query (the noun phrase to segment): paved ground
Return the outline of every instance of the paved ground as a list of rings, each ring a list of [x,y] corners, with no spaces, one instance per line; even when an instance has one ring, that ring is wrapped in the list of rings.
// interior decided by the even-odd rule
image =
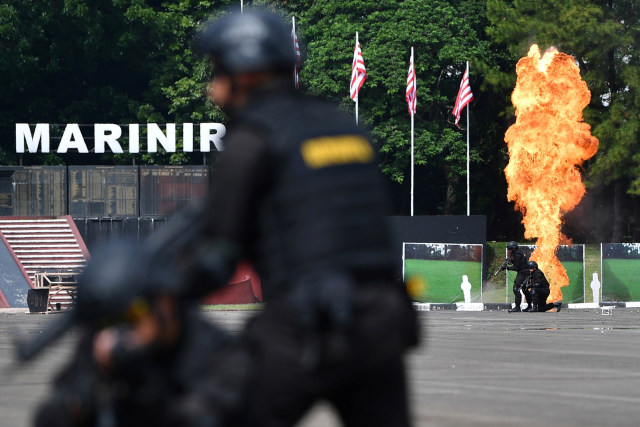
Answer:
[[[640,414],[640,313],[638,309],[618,309],[610,316],[603,316],[600,310],[564,310],[559,313],[508,313],[504,311],[463,312],[449,311],[419,312],[425,343],[409,356],[410,386],[413,394],[412,409],[416,426],[536,426],[545,425],[568,426],[638,426]],[[54,371],[68,356],[75,337],[71,334],[35,362],[20,370],[10,363],[14,339],[34,336],[54,315],[30,315],[20,311],[0,311],[0,426],[24,426],[29,424],[29,412],[46,392],[48,380]],[[298,427],[329,427],[338,425],[332,412],[320,404]],[[206,312],[207,316],[231,330],[240,330],[248,312]]]

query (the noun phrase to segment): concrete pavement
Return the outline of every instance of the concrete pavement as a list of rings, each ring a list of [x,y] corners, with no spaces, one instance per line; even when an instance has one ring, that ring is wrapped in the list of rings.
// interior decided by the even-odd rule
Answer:
[[[536,426],[549,424],[559,426],[637,426],[640,413],[640,311],[634,308],[615,308],[609,316],[603,315],[600,309],[578,310],[564,310],[559,313],[508,313],[504,310],[469,312],[443,310],[418,313],[422,327],[423,344],[408,355],[409,381],[412,394],[412,412],[416,426]],[[0,311],[0,426],[29,426],[31,410],[47,392],[50,379],[58,368],[69,356],[76,338],[74,333],[69,334],[34,362],[21,369],[12,364],[13,340],[35,336],[55,314],[26,315],[25,310]],[[208,311],[206,316],[231,331],[239,331],[252,312]],[[340,426],[331,410],[321,403],[297,427]]]

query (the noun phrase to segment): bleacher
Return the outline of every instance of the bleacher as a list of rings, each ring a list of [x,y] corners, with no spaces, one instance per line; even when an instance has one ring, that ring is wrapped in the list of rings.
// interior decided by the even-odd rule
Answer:
[[[30,281],[34,291],[30,291],[27,302],[30,306],[44,307],[45,310],[59,310],[73,305],[75,294],[76,279],[89,258],[89,253],[77,229],[73,220],[70,216],[45,218],[26,218],[0,217],[0,233],[3,237],[14,258]]]

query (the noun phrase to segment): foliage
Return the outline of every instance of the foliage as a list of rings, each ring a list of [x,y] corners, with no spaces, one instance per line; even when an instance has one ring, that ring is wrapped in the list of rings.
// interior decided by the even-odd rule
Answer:
[[[349,97],[349,80],[355,35],[357,30],[367,70],[367,79],[359,95],[359,119],[369,127],[380,149],[382,170],[395,182],[404,183],[409,181],[410,155],[410,120],[404,96],[411,45],[415,50],[418,109],[415,119],[415,164],[426,169],[420,176],[429,177],[429,181],[416,182],[416,188],[433,187],[440,182],[439,193],[420,192],[431,200],[425,210],[430,213],[446,212],[445,203],[446,185],[457,185],[456,193],[464,194],[465,189],[461,179],[466,175],[466,123],[462,120],[463,129],[455,128],[451,113],[466,61],[471,61],[472,87],[479,82],[473,67],[477,60],[492,58],[490,45],[484,35],[484,1],[455,1],[439,0],[385,1],[304,1],[293,11],[299,18],[299,32],[306,57],[300,83],[309,93],[337,100],[345,110],[354,111],[354,104]],[[472,130],[471,159],[473,166],[486,164],[495,153],[494,140],[486,137],[491,121],[472,110]],[[456,208],[450,207],[446,213],[463,213],[464,202]],[[471,107],[481,102],[480,92],[476,90],[476,100]]]
[[[584,112],[585,120],[593,126],[593,134],[600,139],[599,151],[594,160],[587,165],[588,183],[592,188],[614,182],[616,187],[615,194],[621,194],[617,187],[624,186],[629,195],[640,195],[640,149],[637,142],[640,136],[640,62],[637,41],[640,36],[640,8],[635,0],[570,0],[559,2],[549,0],[533,1],[519,0],[487,0],[487,15],[490,22],[486,32],[496,41],[507,47],[513,61],[525,54],[532,43],[538,43],[542,49],[553,46],[566,53],[573,55],[580,67],[582,75],[592,93],[591,104]],[[508,82],[514,77],[510,69],[501,69],[486,73],[486,80],[498,91],[512,85]],[[599,236],[612,241],[621,241],[623,214],[622,197],[613,197],[609,203],[613,202],[615,210],[613,237]],[[632,204],[634,199],[627,197],[626,205]]]
[[[208,76],[207,67],[203,59],[193,54],[191,47],[194,32],[211,12],[231,1],[83,0],[25,1],[7,0],[0,7],[0,73],[5,79],[0,91],[0,132],[3,156],[15,159],[11,136],[15,122],[38,123],[98,123],[103,122],[128,123],[221,120],[221,113],[202,101],[203,88]],[[132,162],[129,154],[103,158],[68,155],[63,156],[65,162]],[[182,163],[190,161],[184,153],[170,155],[144,154],[137,160],[149,163],[161,162]],[[32,155],[26,162],[42,163],[42,156]]]

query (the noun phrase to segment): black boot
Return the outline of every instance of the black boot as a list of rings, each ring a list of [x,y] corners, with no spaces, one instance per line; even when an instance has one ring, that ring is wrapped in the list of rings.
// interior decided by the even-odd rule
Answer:
[[[557,312],[561,312],[562,302],[557,302],[553,304],[555,305],[554,306],[557,310]]]
[[[538,307],[535,305],[533,305],[524,310],[522,311],[529,312],[538,312]]]
[[[510,309],[508,309],[509,314],[510,313],[515,312],[521,312],[520,306],[518,305],[516,305],[516,306]]]

